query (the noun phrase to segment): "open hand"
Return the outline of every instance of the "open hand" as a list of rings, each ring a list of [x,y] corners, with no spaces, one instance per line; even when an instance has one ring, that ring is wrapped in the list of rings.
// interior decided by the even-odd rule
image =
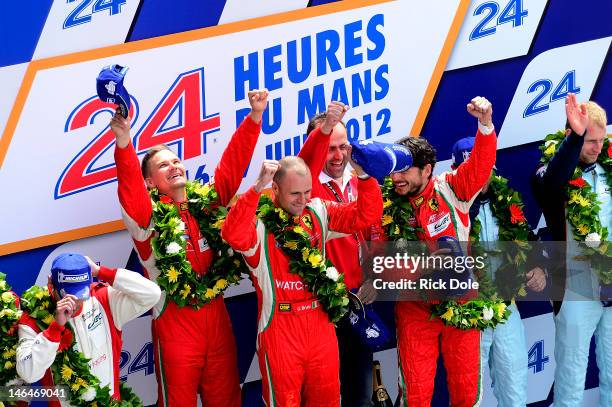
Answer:
[[[583,136],[589,124],[589,118],[585,103],[577,103],[576,95],[572,93],[568,93],[566,99],[565,107],[566,111],[567,120],[572,130],[580,136]]]

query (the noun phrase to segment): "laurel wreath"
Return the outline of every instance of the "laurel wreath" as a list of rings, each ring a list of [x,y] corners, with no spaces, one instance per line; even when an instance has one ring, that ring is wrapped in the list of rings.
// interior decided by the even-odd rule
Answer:
[[[473,300],[463,301],[446,300],[436,304],[431,304],[432,317],[439,317],[445,325],[451,326],[461,329],[476,329],[483,330],[489,328],[494,328],[497,324],[506,322],[511,312],[503,301],[495,296],[491,297],[486,297],[479,292],[479,297]],[[417,232],[423,230],[416,226],[412,226],[414,218],[414,209],[409,201],[395,192],[391,179],[387,177],[382,187],[383,205],[383,212],[382,225],[388,238],[394,241],[402,240],[407,241],[418,241]],[[481,276],[484,280],[487,276]]]
[[[0,353],[2,360],[0,363],[0,385],[6,385],[17,377],[16,368],[16,349],[18,341],[17,332],[17,323],[21,316],[22,312],[18,307],[18,302],[16,294],[11,291],[11,287],[6,281],[6,275],[0,272]]]
[[[55,359],[51,366],[54,383],[58,385],[63,385],[67,388],[69,401],[72,405],[96,407],[100,406],[125,407],[142,407],[142,402],[134,392],[129,387],[122,383],[120,385],[121,400],[112,399],[109,386],[100,387],[100,380],[91,373],[88,364],[89,360],[82,353],[75,350],[75,335],[68,323],[62,336],[68,335],[66,340],[62,340]],[[37,325],[41,332],[45,330],[54,321],[55,303],[51,298],[47,287],[31,286],[21,297],[21,309],[35,320]]]
[[[210,246],[214,257],[213,263],[204,275],[198,275],[193,269],[186,255],[185,225],[181,219],[179,209],[169,197],[162,195],[155,189],[149,193],[153,202],[153,219],[155,235],[152,240],[152,246],[156,261],[156,267],[161,271],[156,283],[180,308],[187,305],[197,309],[208,303],[225,290],[230,285],[240,281],[242,273],[248,274],[248,270],[240,255],[232,250],[230,246],[221,239],[220,231],[228,213],[227,209],[219,204],[218,194],[213,186],[192,181],[188,181],[186,185],[187,201],[189,213],[196,219],[201,233]]]
[[[508,186],[508,179],[494,173],[491,176],[489,186],[492,198],[489,204],[498,226],[498,241],[512,242],[504,246],[502,265],[497,270],[495,284],[480,285],[480,293],[489,298],[498,295],[502,298],[510,300],[517,296],[522,297],[527,295],[525,284],[527,269],[527,259],[532,247],[528,242],[530,229],[523,212],[524,204],[519,192]],[[488,252],[479,243],[480,239],[481,223],[477,217],[472,221],[470,233],[470,241],[472,245],[472,255],[477,256]],[[486,274],[486,269],[475,269],[477,276],[481,281],[481,274]]]
[[[612,270],[609,266],[612,259],[612,247],[608,238],[608,229],[602,225],[599,217],[600,209],[600,204],[595,193],[592,188],[584,179],[582,169],[577,166],[571,178],[565,187],[564,191],[568,199],[567,204],[567,219],[572,228],[575,240],[586,244],[582,249],[582,254],[590,259],[592,269],[598,273],[602,283],[607,285],[612,284]],[[544,144],[539,147],[542,152],[541,163],[548,164],[555,154],[565,137],[563,130],[556,133],[548,134],[544,140]],[[597,162],[604,168],[607,186],[612,188],[612,145],[606,137],[602,152],[598,157]]]
[[[284,252],[289,258],[289,264],[290,272],[299,275],[307,286],[309,291],[314,294],[332,323],[339,321],[348,310],[348,295],[346,286],[344,282],[344,275],[337,270],[328,259],[324,257],[318,248],[312,247],[309,234],[300,224],[300,220],[306,225],[312,226],[311,215],[293,216],[282,209],[275,206],[268,196],[262,195],[260,199],[257,214],[267,230],[272,233]]]

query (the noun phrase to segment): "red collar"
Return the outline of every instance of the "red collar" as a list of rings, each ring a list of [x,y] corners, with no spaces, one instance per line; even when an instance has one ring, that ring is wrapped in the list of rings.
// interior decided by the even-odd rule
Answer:
[[[427,185],[423,191],[419,194],[411,197],[409,197],[409,201],[413,206],[415,208],[422,206],[425,202],[432,194],[434,189],[434,185],[433,178],[430,178]]]

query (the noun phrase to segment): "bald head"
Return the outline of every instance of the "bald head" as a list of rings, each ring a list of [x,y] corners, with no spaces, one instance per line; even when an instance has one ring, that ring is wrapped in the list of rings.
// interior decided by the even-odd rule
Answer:
[[[286,156],[278,162],[279,167],[274,176],[272,186],[275,197],[275,201],[278,206],[295,216],[300,216],[310,199],[312,187],[312,180],[309,168],[301,158],[293,156]]]
[[[295,156],[287,156],[278,161],[279,167],[274,176],[273,181],[279,184],[289,172],[295,173],[297,175],[303,177],[311,177],[310,171],[308,167],[302,158]]]

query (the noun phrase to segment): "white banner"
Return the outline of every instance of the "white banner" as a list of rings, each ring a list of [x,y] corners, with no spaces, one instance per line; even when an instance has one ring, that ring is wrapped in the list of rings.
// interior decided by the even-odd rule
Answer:
[[[547,0],[503,0],[499,1],[483,0],[476,0],[471,3],[452,54],[446,68],[447,71],[524,55],[528,52],[545,8]]]
[[[2,214],[16,214],[5,218],[0,239],[0,254],[121,229],[113,160],[114,138],[108,127],[113,110],[95,97],[95,79],[102,66],[115,63],[130,67],[125,83],[133,99],[132,133],[137,151],[143,154],[150,146],[164,142],[172,146],[184,161],[190,178],[209,179],[237,124],[248,110],[246,94],[249,89],[267,87],[271,92],[263,128],[252,164],[242,185],[244,191],[254,180],[260,163],[265,157],[292,154],[298,150],[309,117],[324,109],[332,99],[342,100],[352,106],[346,117],[350,138],[377,138],[384,141],[406,136],[414,121],[429,84],[461,1],[447,0],[436,4],[373,0],[369,2],[338,4],[346,10],[304,19],[318,11],[309,9],[286,13],[286,22],[215,36],[227,29],[221,26],[43,61],[35,61],[31,84],[24,80],[24,106],[16,106],[0,145],[10,145],[7,151],[0,150],[0,182],[6,190],[20,191],[20,198],[1,201]],[[267,22],[262,19],[247,21],[245,28]]]
[[[34,54],[33,59],[38,59],[111,45],[124,43],[141,0],[68,0],[66,1],[54,1],[48,15]]]
[[[498,148],[506,148],[541,140],[548,134],[564,128],[565,124],[565,98],[568,92],[576,93],[579,101],[589,100],[612,41],[612,37],[565,46],[547,51],[535,57],[525,69],[499,133]]]

